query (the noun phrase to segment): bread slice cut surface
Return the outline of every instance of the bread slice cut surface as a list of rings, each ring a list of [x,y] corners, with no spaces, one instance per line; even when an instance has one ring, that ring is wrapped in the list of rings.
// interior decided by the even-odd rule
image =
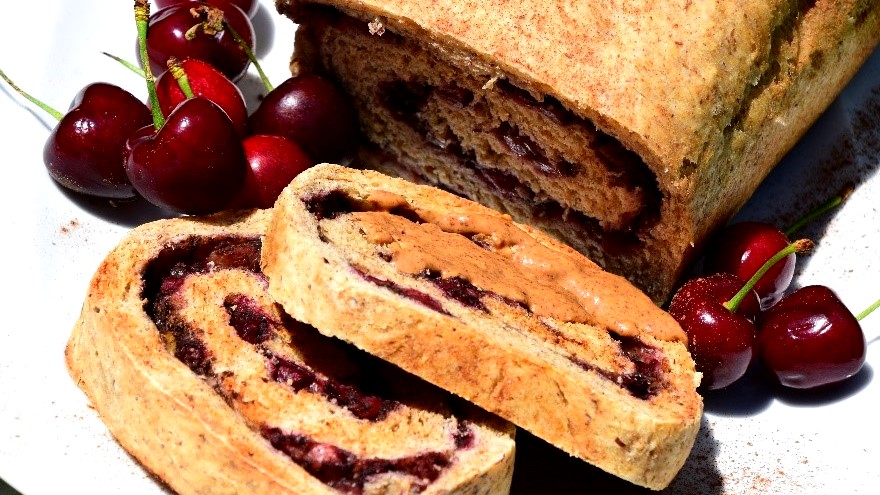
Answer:
[[[94,276],[81,314],[68,343],[66,354],[69,371],[121,445],[176,493],[329,494],[504,494],[510,491],[514,452],[512,425],[415,377],[289,317],[268,293],[266,277],[260,272],[260,251],[270,212],[259,210],[159,221],[136,228],[109,254]]]
[[[291,315],[452,392],[520,426],[569,453],[639,485],[660,489],[668,484],[685,461],[700,424],[702,402],[695,389],[700,378],[686,349],[685,335],[673,319],[624,278],[604,271],[577,251],[530,227],[515,223],[508,216],[446,192],[377,173],[324,164],[302,173],[285,191],[276,203],[263,247],[262,261],[271,294]]]

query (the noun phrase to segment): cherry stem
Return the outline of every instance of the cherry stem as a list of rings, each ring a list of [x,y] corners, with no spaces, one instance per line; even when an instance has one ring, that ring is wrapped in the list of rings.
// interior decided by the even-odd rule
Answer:
[[[4,71],[0,70],[0,77],[13,89],[22,96],[60,121],[65,115],[48,105],[27,93],[17,86],[12,80],[8,78]]]
[[[227,30],[234,40],[245,53],[256,69],[267,91],[271,92],[273,87],[258,61],[256,57],[248,44],[227,21],[224,12],[219,8],[208,6],[203,6],[193,10],[194,17],[198,17],[205,14],[205,20],[194,25],[186,31],[185,38],[189,40],[193,39],[197,34],[200,29],[205,33],[209,35],[213,35],[222,30]]]
[[[880,299],[877,300],[877,301],[856,316],[856,319],[859,321],[866,317],[879,307],[880,307]]]
[[[218,8],[206,5],[202,5],[190,10],[194,19],[201,19],[203,15],[205,20],[202,20],[191,27],[184,33],[187,40],[193,40],[200,30],[209,36],[213,36],[224,29],[224,12]]]
[[[143,69],[124,59],[118,56],[111,54],[107,52],[100,52],[104,55],[118,62],[122,65],[141,77],[142,78],[146,77]]]
[[[274,88],[262,68],[255,55],[247,43],[228,22],[224,20],[224,28],[228,30],[234,39],[246,54],[254,66],[268,93],[271,92]]]
[[[836,196],[831,198],[821,205],[795,222],[782,232],[788,237],[800,230],[803,226],[829,211],[835,208],[841,204],[852,194],[854,187],[854,183],[847,183]]]
[[[138,33],[138,39],[140,51],[142,67],[144,71],[144,76],[146,80],[148,96],[152,113],[154,126],[157,131],[161,129],[164,124],[165,120],[159,104],[156,88],[155,79],[150,66],[146,40],[150,13],[149,0],[135,0],[134,12]]]
[[[185,71],[176,57],[170,57],[167,63],[170,72],[177,82],[179,87],[187,99],[193,98],[194,94],[192,90],[187,76]]]
[[[732,312],[736,312],[741,302],[762,276],[780,260],[792,254],[799,253],[803,253],[812,250],[814,243],[808,239],[800,239],[791,243],[782,249],[764,263],[736,294],[729,300],[724,303],[725,307]]]

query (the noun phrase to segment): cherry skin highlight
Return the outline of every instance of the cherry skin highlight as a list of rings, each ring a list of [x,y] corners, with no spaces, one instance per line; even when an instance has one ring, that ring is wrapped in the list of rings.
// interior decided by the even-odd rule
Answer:
[[[152,125],[141,129],[126,144],[126,172],[135,189],[151,203],[174,212],[186,214],[205,214],[220,211],[229,205],[238,193],[245,176],[247,166],[242,145],[235,128],[224,111],[214,103],[202,98],[191,98],[180,104],[168,117],[164,125],[157,133]]]
[[[244,137],[247,133],[247,110],[243,95],[240,89],[211,64],[197,59],[188,59],[180,62],[180,66],[185,72],[194,96],[205,98],[213,102],[223,109],[234,125],[240,137]],[[170,70],[166,70],[156,79],[156,88],[160,106],[164,115],[168,115],[186,98],[177,81]]]
[[[830,288],[818,284],[801,288],[787,295],[763,315],[758,336],[760,355],[763,362],[783,386],[801,389],[813,388],[842,381],[856,374],[864,364],[866,356],[866,342],[864,334],[858,321]]]
[[[221,11],[209,4],[195,1],[189,1],[164,8],[157,11],[149,17],[147,36],[147,51],[151,69],[154,74],[160,74],[165,70],[168,59],[172,57],[182,60],[193,58],[202,60],[214,66],[233,82],[237,81],[245,74],[250,61],[248,55],[228,29],[222,29],[222,23],[214,22],[212,27],[217,30],[199,28],[195,29],[193,39],[187,39],[186,33],[201,23],[208,22],[216,12],[222,12],[226,20],[236,33],[254,50],[254,29],[250,20],[242,10],[230,4]]]
[[[688,348],[695,362],[697,371],[704,373],[700,388],[707,390],[722,389],[732,384],[745,374],[754,357],[756,345],[756,330],[753,320],[759,312],[759,302],[757,294],[752,290],[740,304],[739,311],[735,312],[724,306],[745,284],[742,280],[732,274],[722,273],[688,280],[674,295],[670,303],[669,312],[680,324],[688,337]]]
[[[300,173],[313,165],[310,159],[298,145],[284,137],[271,135],[252,135],[242,140],[248,168],[240,194],[240,198],[234,206],[240,208],[271,208],[283,189]]]
[[[65,188],[83,194],[113,199],[131,199],[137,196],[125,172],[123,164],[123,147],[130,134],[151,122],[151,114],[146,105],[126,90],[108,83],[94,83],[85,87],[76,95],[69,110],[53,130],[44,145],[43,154],[44,162],[51,177]]]
[[[748,280],[769,259],[790,243],[782,231],[768,224],[761,222],[741,222],[727,226],[711,243],[707,250],[704,266],[707,273],[730,273],[736,275],[743,280]],[[768,270],[755,285],[755,290],[760,297],[762,309],[767,309],[781,298],[792,281],[796,263],[796,254],[791,254]]]
[[[281,135],[300,145],[315,163],[327,162],[341,164],[349,163],[355,153],[359,133],[357,119],[354,109],[343,92],[328,80],[318,75],[306,74],[289,78],[270,92],[251,116],[250,123],[251,133]]]

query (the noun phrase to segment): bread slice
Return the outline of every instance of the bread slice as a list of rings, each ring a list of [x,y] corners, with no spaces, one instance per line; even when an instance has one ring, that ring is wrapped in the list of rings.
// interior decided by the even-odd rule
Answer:
[[[315,326],[321,332],[342,339],[493,412],[571,454],[634,483],[655,489],[665,488],[685,462],[699,427],[703,403],[695,390],[700,378],[686,349],[686,338],[676,322],[624,278],[605,272],[581,254],[531,227],[514,223],[510,217],[438,189],[367,171],[323,164],[304,172],[283,192],[276,203],[264,243],[262,261],[271,294],[294,317]]]
[[[441,187],[512,215],[515,220],[533,225],[581,251],[608,270],[625,276],[659,303],[664,302],[709,235],[742,206],[773,167],[795,143],[871,53],[880,38],[880,3],[854,0],[793,1],[785,0],[718,0],[628,1],[512,0],[493,2],[468,0],[278,0],[278,8],[297,23],[293,71],[323,73],[337,80],[353,98],[366,139],[357,163],[412,180]]]
[[[268,295],[265,277],[259,271],[260,247],[270,212],[258,210],[205,217],[162,220],[136,228],[107,256],[92,280],[84,306],[65,352],[69,371],[121,445],[177,493],[246,494],[506,494],[510,488],[514,449],[512,426],[405,373],[290,319]]]

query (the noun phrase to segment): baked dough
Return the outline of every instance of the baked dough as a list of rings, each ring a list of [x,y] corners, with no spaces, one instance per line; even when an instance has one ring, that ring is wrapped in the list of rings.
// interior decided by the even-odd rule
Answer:
[[[66,359],[71,374],[121,445],[160,479],[179,494],[380,494],[395,493],[448,494],[508,494],[513,466],[512,426],[411,376],[288,318],[267,294],[265,277],[259,271],[260,244],[270,212],[260,210],[203,217],[162,220],[133,229],[107,257],[91,281],[83,310],[67,346]]]
[[[667,486],[688,457],[700,424],[702,401],[696,390],[699,380],[679,324],[624,278],[604,271],[581,254],[530,227],[512,222],[509,217],[444,191],[367,171],[323,164],[301,173],[277,200],[263,246],[262,262],[272,296],[296,319],[309,323],[326,335],[338,337],[514,423],[563,450],[631,482],[658,490]]]
[[[880,36],[879,3],[860,0],[707,0],[639,1],[504,0],[278,0],[278,9],[298,23],[293,72],[315,71],[330,75],[346,89],[357,107],[366,140],[358,164],[440,187],[511,214],[518,221],[531,224],[573,246],[610,271],[624,275],[659,303],[665,301],[710,234],[739,210],[774,166],[833,99],[875,47]]]

